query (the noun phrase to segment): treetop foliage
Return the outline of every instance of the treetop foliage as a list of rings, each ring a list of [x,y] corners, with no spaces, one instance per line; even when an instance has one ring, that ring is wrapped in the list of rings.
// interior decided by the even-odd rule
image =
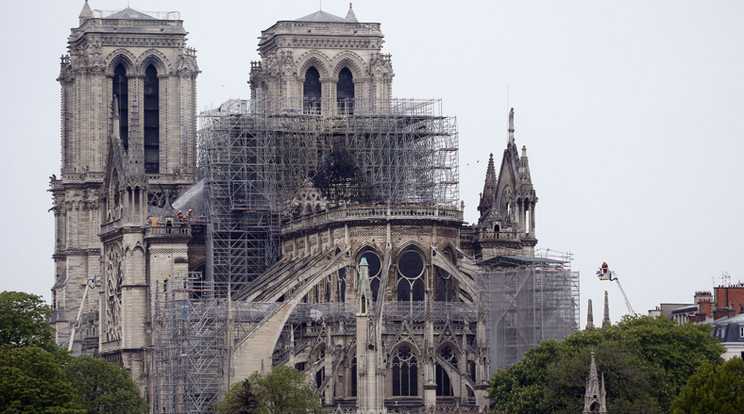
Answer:
[[[315,389],[306,383],[304,374],[294,368],[285,366],[272,367],[272,371],[264,375],[255,372],[246,380],[237,383],[233,385],[217,408],[217,414],[237,413],[276,414],[305,414],[309,413],[318,414],[325,413]]]
[[[85,413],[71,383],[66,379],[60,365],[59,356],[36,346],[26,346],[15,348],[4,346],[0,348],[0,413],[6,414],[17,413],[40,413],[81,414]]]
[[[721,364],[722,345],[710,334],[710,325],[678,325],[666,318],[626,317],[618,324],[610,327],[576,332],[562,341],[545,341],[527,353],[522,361],[494,374],[490,382],[489,395],[496,412],[513,413],[574,413],[582,411],[586,382],[589,372],[591,351],[594,350],[599,374],[604,376],[607,390],[607,407],[610,412],[669,413],[672,401],[690,376],[703,364]]]
[[[718,366],[705,362],[688,381],[672,404],[672,413],[677,414],[705,414],[709,413],[726,414],[740,414],[744,405],[744,362],[740,357],[735,357]]]
[[[57,350],[53,338],[53,329],[49,324],[49,320],[52,314],[52,310],[39,296],[23,292],[9,291],[2,291],[0,295],[0,345],[14,348],[26,346],[36,346],[50,351]]]
[[[251,414],[255,413],[259,403],[257,398],[251,389],[251,385],[250,380],[246,379],[236,383],[230,388],[216,408],[215,413],[218,414]]]
[[[66,377],[74,387],[79,396],[83,406],[89,414],[100,413],[142,414],[147,413],[148,407],[146,400],[140,396],[139,390],[134,382],[125,370],[113,364],[101,359],[85,355],[71,358],[63,368]]]
[[[3,291],[0,295],[0,414],[31,413],[78,414],[91,413],[116,413],[135,414],[147,412],[147,403],[140,395],[136,385],[125,370],[113,364],[89,356],[73,357],[67,351],[56,346],[54,342],[53,328],[49,325],[49,319],[52,314],[51,308],[38,296],[22,292]]]

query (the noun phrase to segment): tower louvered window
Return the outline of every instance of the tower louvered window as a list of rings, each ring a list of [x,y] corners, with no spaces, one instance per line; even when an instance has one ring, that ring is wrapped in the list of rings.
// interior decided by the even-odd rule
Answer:
[[[124,150],[128,150],[128,80],[125,68],[123,64],[118,64],[115,68],[114,73],[112,93],[117,101],[119,121],[119,131],[118,131]]]
[[[311,67],[306,71],[303,91],[304,100],[303,105],[304,113],[309,114],[320,114],[321,108],[321,85],[319,72],[315,67]]]
[[[144,81],[144,146],[145,168],[145,173],[159,173],[159,81],[157,71],[153,65],[149,65],[146,70]]]
[[[338,110],[340,114],[354,114],[354,98],[355,93],[354,89],[353,76],[351,72],[348,68],[345,68],[340,71],[337,86],[337,92]]]

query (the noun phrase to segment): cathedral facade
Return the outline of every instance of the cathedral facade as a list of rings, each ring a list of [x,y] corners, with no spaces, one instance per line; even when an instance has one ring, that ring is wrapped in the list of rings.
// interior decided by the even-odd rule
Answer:
[[[150,402],[151,412],[207,412],[231,384],[284,363],[304,372],[326,406],[346,412],[375,413],[400,410],[456,408],[462,412],[487,409],[486,387],[496,360],[509,364],[521,357],[518,341],[529,330],[527,346],[549,337],[561,337],[577,327],[570,285],[563,288],[567,300],[554,305],[566,314],[559,334],[537,325],[550,300],[535,304],[536,278],[553,268],[565,275],[561,261],[536,258],[535,208],[537,201],[525,148],[516,149],[513,109],[510,113],[508,136],[498,175],[491,155],[479,206],[480,218],[476,225],[464,224],[458,189],[458,140],[455,119],[439,114],[437,101],[394,99],[392,57],[382,51],[383,36],[379,23],[359,22],[351,7],[344,18],[320,11],[295,20],[280,21],[260,33],[259,60],[251,65],[251,100],[228,102],[218,110],[203,113],[197,169],[196,52],[185,44],[185,31],[177,13],[152,16],[129,8],[109,15],[89,8],[87,0],[61,63],[62,107],[62,174],[51,181],[56,224],[54,305],[57,342],[78,352],[95,354],[126,367]],[[532,286],[531,298],[517,307],[522,286]]]

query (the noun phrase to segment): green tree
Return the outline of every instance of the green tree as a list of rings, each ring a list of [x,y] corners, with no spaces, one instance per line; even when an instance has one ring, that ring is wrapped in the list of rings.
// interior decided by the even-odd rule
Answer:
[[[56,346],[53,339],[53,329],[49,324],[49,319],[52,313],[51,309],[39,296],[23,292],[9,291],[2,291],[0,295],[0,346],[18,347],[29,346],[37,346],[49,351],[56,351]]]
[[[631,412],[662,413],[669,412],[672,401],[685,381],[704,363],[720,364],[723,348],[712,336],[708,325],[687,324],[680,326],[665,318],[627,317],[617,325],[606,328],[577,332],[560,342],[546,341],[527,353],[522,361],[494,374],[490,383],[489,396],[496,412],[521,413],[573,413],[581,411],[590,362],[590,352],[594,350],[599,371],[605,376],[608,410],[612,412]]]
[[[7,346],[0,346],[0,413],[5,414],[35,413],[80,414],[85,413],[70,382],[66,379],[60,365],[59,355],[45,350],[36,346],[26,346],[15,348]]]
[[[215,411],[216,414],[251,414],[255,413],[259,403],[257,398],[251,389],[251,385],[250,380],[246,379],[234,384],[226,394],[223,399],[218,405]]]
[[[217,412],[221,414],[234,413],[244,413],[253,412],[259,414],[288,414],[325,413],[315,389],[305,382],[305,376],[295,368],[284,366],[272,367],[271,372],[265,375],[255,372],[246,380],[233,386],[219,405]],[[254,394],[258,403],[253,411],[230,411],[231,408],[248,410],[252,400],[249,393]],[[248,388],[240,385],[247,381],[249,384]],[[242,403],[237,398],[244,398]]]
[[[101,359],[88,356],[71,357],[69,361],[63,368],[64,374],[79,396],[83,406],[89,414],[96,413],[110,413],[133,414],[146,413],[148,408],[146,400],[140,396],[139,389],[126,371],[116,365]]]
[[[741,414],[744,406],[744,361],[736,356],[717,367],[707,363],[703,365],[690,377],[688,381],[672,404],[672,413],[677,414],[705,414],[709,413],[726,414]]]

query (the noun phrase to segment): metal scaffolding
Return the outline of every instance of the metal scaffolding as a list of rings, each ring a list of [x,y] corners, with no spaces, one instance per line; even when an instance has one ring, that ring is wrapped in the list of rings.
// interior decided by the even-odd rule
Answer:
[[[491,372],[504,368],[521,360],[527,350],[536,347],[542,340],[553,339],[560,340],[579,329],[579,273],[571,270],[569,258],[562,261],[550,260],[542,263],[537,258],[533,262],[513,269],[499,270],[478,274],[476,278],[482,304],[488,310],[487,321]]]
[[[257,278],[278,259],[280,227],[283,218],[299,217],[313,211],[297,210],[298,196],[308,189],[320,192],[329,207],[360,203],[367,205],[383,204],[456,205],[458,201],[458,142],[455,119],[441,116],[441,101],[392,100],[385,101],[321,102],[321,108],[344,108],[330,115],[303,113],[303,105],[285,101],[252,101],[234,100],[201,115],[199,166],[203,178],[205,209],[201,217],[207,220],[205,274],[174,275],[169,281],[159,284],[153,300],[153,406],[158,413],[206,413],[222,394],[229,373],[231,348],[276,309],[278,303],[232,302],[230,292],[236,292]],[[299,305],[290,317],[290,324],[316,323],[319,319],[351,322],[353,317],[352,303]]]
[[[278,254],[279,218],[277,204],[277,172],[275,167],[276,149],[272,134],[266,133],[266,123],[264,119],[244,116],[241,112],[228,109],[201,117],[204,127],[201,132],[200,158],[204,169],[207,213],[207,251],[208,257],[206,273],[207,279],[218,283],[231,282],[236,288],[254,279],[273,263]]]
[[[200,274],[193,274],[188,277],[176,275],[170,280],[158,285],[154,300],[153,337],[153,363],[154,395],[152,407],[156,413],[182,414],[205,413],[210,411],[225,391],[223,386],[226,373],[228,350],[227,343],[228,323],[227,300],[214,298],[215,287],[213,283],[203,282]]]
[[[319,192],[330,207],[355,203],[372,204],[415,204],[456,206],[459,200],[458,141],[455,118],[441,116],[441,100],[406,100],[334,102],[345,109],[332,115],[303,112],[301,104],[287,100],[268,100],[250,101],[234,100],[201,115],[200,158],[205,177],[208,222],[207,237],[207,280],[232,283],[234,291],[255,279],[279,257],[280,219],[308,213],[302,206],[308,190]],[[329,102],[320,102],[320,108],[335,107]]]

